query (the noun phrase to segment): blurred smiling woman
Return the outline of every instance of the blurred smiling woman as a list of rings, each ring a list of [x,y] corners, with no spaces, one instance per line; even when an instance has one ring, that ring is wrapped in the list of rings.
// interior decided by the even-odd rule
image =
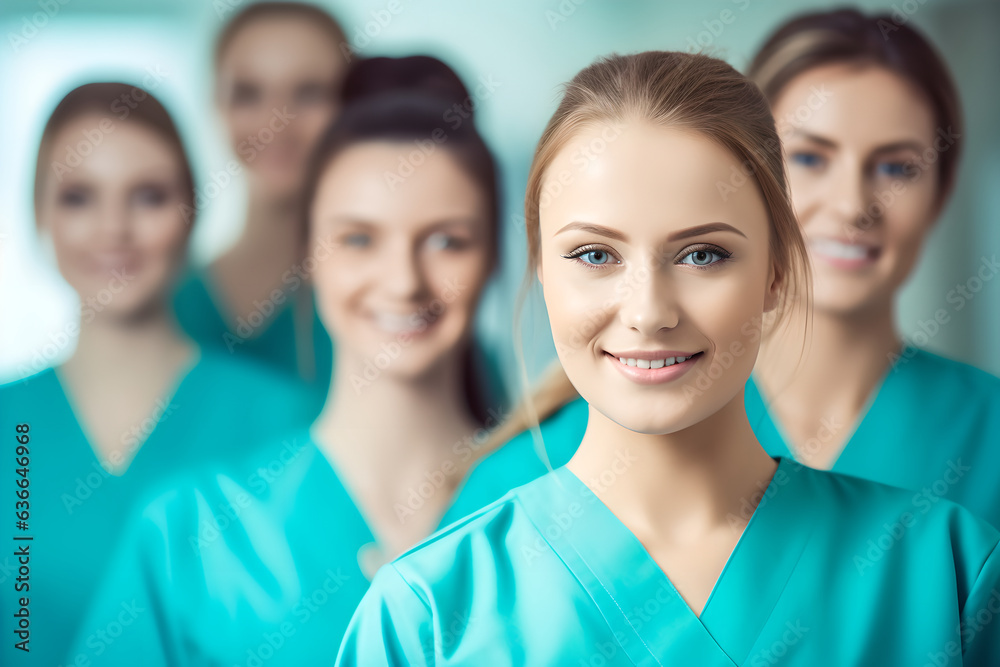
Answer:
[[[323,410],[310,428],[287,434],[236,474],[195,476],[150,504],[133,522],[67,663],[87,660],[92,666],[229,664],[306,665],[332,663],[344,629],[377,567],[433,532],[545,471],[525,437],[488,456],[502,416],[475,361],[474,315],[497,259],[498,189],[494,158],[471,120],[453,128],[443,120],[446,111],[469,96],[460,79],[446,64],[428,56],[368,59],[353,68],[345,85],[345,109],[317,146],[305,190],[311,249],[330,244],[336,251],[315,268],[318,311],[336,342],[336,364]],[[116,618],[124,598],[149,611],[111,644],[100,631]],[[409,175],[397,171],[419,142],[443,138]]]
[[[897,298],[952,193],[965,136],[957,92],[943,60],[913,27],[895,24],[890,16],[866,16],[852,9],[805,15],[784,25],[769,37],[748,72],[769,99],[781,133],[795,213],[807,242],[814,277],[814,309],[794,308],[787,326],[767,342],[747,391],[747,410],[758,438],[772,455],[792,455],[806,464],[916,490],[915,502],[925,506],[944,496],[965,506],[1000,527],[1000,379],[975,368],[917,348],[903,340],[894,323]],[[808,346],[801,359],[786,352]]]
[[[300,2],[259,2],[241,8],[224,27],[215,44],[215,102],[233,153],[247,181],[248,194],[242,231],[235,243],[209,265],[192,272],[180,288],[175,300],[179,320],[186,331],[200,343],[259,360],[299,379],[312,389],[313,408],[318,413],[329,384],[332,361],[331,341],[317,315],[310,286],[313,277],[306,268],[306,235],[301,204],[308,159],[321,135],[339,112],[341,89],[348,66],[343,32],[336,20],[320,7]]]
[[[180,332],[168,303],[185,256],[191,226],[183,211],[193,203],[192,177],[178,132],[164,107],[146,91],[121,83],[92,83],[74,89],[57,105],[44,129],[37,160],[35,203],[39,233],[51,240],[60,274],[78,294],[82,306],[76,350],[64,364],[0,388],[0,426],[11,433],[19,423],[29,430],[31,559],[30,606],[32,629],[29,655],[16,650],[8,639],[0,650],[4,664],[53,665],[61,657],[105,568],[129,510],[171,473],[202,464],[228,465],[246,456],[254,443],[305,423],[304,394],[282,376],[199,348]],[[69,168],[62,157],[80,146],[81,137],[92,143],[77,165]],[[11,598],[5,590],[0,611],[9,619]]]

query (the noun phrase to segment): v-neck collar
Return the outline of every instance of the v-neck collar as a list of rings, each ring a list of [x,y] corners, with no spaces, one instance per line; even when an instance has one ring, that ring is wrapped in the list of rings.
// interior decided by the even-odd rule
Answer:
[[[335,492],[343,497],[344,502],[352,507],[354,516],[366,530],[365,543],[359,546],[357,554],[359,568],[366,578],[371,580],[379,567],[395,559],[399,554],[389,554],[361,504],[354,494],[344,473],[339,469],[337,461],[324,450],[320,443],[320,439],[312,425],[305,431],[315,453],[316,464],[322,467],[324,484],[335,485]],[[460,488],[456,492],[428,536],[453,520],[451,510],[460,496]]]
[[[828,469],[835,472],[842,468],[842,462],[854,456],[854,443],[865,430],[868,414],[885,401],[884,396],[892,391],[891,387],[900,381],[898,377],[909,364],[900,364],[898,360],[888,367],[879,381],[872,390],[854,422],[849,435],[844,441],[843,447]],[[747,392],[760,411],[760,418],[754,426],[755,430],[762,427],[770,426],[781,446],[782,452],[799,462],[793,442],[788,435],[775,412],[771,410],[769,402],[752,374],[748,381]],[[910,349],[914,349],[916,354],[920,353],[920,349],[904,344],[898,358],[903,359]]]
[[[700,617],[694,613],[634,534],[570,471],[562,466],[549,477],[547,483],[529,485],[518,492],[524,508],[536,528],[578,579],[611,627],[627,655],[636,665],[658,665],[664,656],[696,656],[699,665],[739,665],[749,653],[780,596],[808,541],[808,525],[797,518],[797,464],[779,457],[777,470],[714,586]]]
[[[109,463],[99,452],[96,443],[88,433],[88,427],[83,414],[76,406],[67,385],[60,377],[60,373],[58,367],[53,367],[51,376],[67,410],[72,417],[79,435],[88,446],[88,459],[90,459],[113,477],[124,477],[135,465],[138,459],[151,443],[158,439],[164,429],[162,416],[156,420],[153,428],[139,444],[123,469],[114,471],[109,470],[104,464]],[[162,402],[168,406],[173,405],[179,396],[183,396],[191,377],[202,367],[205,356],[202,350],[195,348],[191,358],[184,363],[171,384],[168,398]],[[152,416],[153,411],[143,417],[144,421]]]

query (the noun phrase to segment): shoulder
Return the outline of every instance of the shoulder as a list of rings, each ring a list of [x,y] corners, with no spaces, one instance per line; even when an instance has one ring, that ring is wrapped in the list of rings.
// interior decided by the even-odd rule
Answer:
[[[204,465],[175,477],[160,487],[161,491],[136,512],[130,525],[145,536],[170,545],[170,550],[196,557],[219,543],[247,544],[277,539],[285,519],[294,511],[296,494],[319,453],[308,439],[289,437],[257,448],[245,460],[221,470],[218,466]],[[184,536],[181,542],[176,536]]]
[[[449,588],[486,577],[493,578],[496,572],[512,570],[513,550],[520,544],[535,542],[537,532],[522,505],[524,497],[532,494],[537,487],[543,487],[551,483],[552,472],[508,492],[499,499],[438,531],[398,557],[391,564],[402,579],[413,587],[428,590],[442,585]]]
[[[270,400],[285,395],[311,401],[309,390],[302,383],[262,362],[249,358],[245,355],[235,356],[225,351],[199,346],[200,356],[196,366],[205,382],[214,385],[224,385],[229,393],[239,395],[251,394],[266,390],[265,396]]]
[[[822,534],[844,545],[853,539],[858,545],[882,545],[884,551],[903,544],[897,551],[917,554],[948,549],[957,560],[982,564],[1000,541],[1000,532],[965,508],[937,494],[930,488],[908,490],[840,473],[816,470],[790,462],[786,467],[788,475],[796,477],[810,501],[803,506],[815,525],[823,526]]]
[[[922,377],[939,385],[943,383],[983,397],[988,396],[995,401],[1000,400],[1000,378],[972,365],[917,348],[907,347],[890,373],[911,370],[919,372]]]
[[[49,367],[42,370],[0,383],[0,396],[9,399],[18,396],[47,390],[58,386],[58,381],[53,368]]]

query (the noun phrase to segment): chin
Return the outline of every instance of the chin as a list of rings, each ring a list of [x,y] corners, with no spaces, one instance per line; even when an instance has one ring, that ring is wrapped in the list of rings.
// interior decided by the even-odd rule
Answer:
[[[866,312],[878,301],[870,291],[862,291],[845,289],[840,291],[832,289],[816,290],[813,306],[814,310],[832,315],[849,316]]]
[[[663,409],[663,400],[652,399],[630,398],[617,393],[614,397],[609,397],[607,402],[614,404],[611,409],[603,409],[592,403],[606,417],[620,426],[632,432],[649,435],[665,435],[680,431],[690,426],[698,421],[688,407],[679,399],[676,409]]]

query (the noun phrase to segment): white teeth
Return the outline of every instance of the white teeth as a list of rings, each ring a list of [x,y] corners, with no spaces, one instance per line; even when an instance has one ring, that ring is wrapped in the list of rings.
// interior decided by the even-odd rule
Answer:
[[[670,357],[662,359],[656,359],[652,360],[618,357],[617,358],[620,364],[645,369],[657,369],[683,362],[693,357],[693,355],[686,357]]]
[[[822,254],[835,259],[854,260],[862,260],[869,257],[870,250],[869,246],[850,244],[830,239],[815,239],[810,244],[813,249]]]
[[[419,324],[419,317],[415,314],[405,315],[401,315],[385,313],[376,313],[374,319],[377,326],[385,332],[393,334],[416,329]]]

